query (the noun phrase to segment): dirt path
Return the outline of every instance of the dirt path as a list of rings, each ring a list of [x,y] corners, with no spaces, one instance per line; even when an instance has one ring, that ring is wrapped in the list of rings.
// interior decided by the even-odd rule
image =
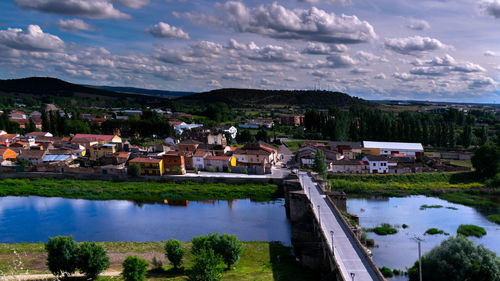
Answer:
[[[35,280],[52,279],[56,279],[54,275],[50,274],[19,274],[21,275],[16,275],[0,276],[0,280],[4,281],[23,280]],[[118,276],[122,273],[121,272],[113,271],[106,271],[102,273],[101,272],[100,276]],[[79,277],[83,276],[83,274],[77,273],[76,273],[71,276]]]

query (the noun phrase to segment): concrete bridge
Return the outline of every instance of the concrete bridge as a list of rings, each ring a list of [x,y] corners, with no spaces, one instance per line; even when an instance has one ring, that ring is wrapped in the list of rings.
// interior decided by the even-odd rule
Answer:
[[[386,280],[382,275],[365,249],[360,242],[361,229],[350,224],[340,212],[346,212],[346,197],[344,193],[324,192],[323,188],[329,184],[319,179],[314,179],[311,174],[300,172],[295,180],[289,180],[284,183],[287,213],[292,223],[292,241],[296,254],[306,266],[323,272],[327,280],[352,281]]]

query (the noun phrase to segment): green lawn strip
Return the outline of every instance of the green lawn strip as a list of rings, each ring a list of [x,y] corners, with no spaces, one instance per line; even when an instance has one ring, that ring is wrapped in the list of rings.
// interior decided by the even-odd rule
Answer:
[[[243,251],[240,259],[237,264],[232,267],[231,271],[224,272],[223,280],[298,280],[319,280],[319,275],[313,271],[306,268],[299,263],[291,253],[291,248],[284,246],[278,242],[243,242]],[[147,253],[151,252],[160,253],[164,253],[164,242],[97,242],[105,248],[108,253]],[[13,253],[13,251],[29,254],[44,252],[44,243],[22,243],[20,244],[0,244],[0,253]],[[157,271],[149,271],[147,280],[187,280],[187,276],[182,272],[173,272],[172,267],[168,263],[163,265],[163,270]],[[192,265],[193,256],[191,253],[191,242],[183,242],[185,253],[183,260],[183,266],[187,272]],[[100,280],[121,280],[121,277],[101,277]],[[71,278],[70,279],[78,280],[81,278]]]
[[[205,200],[214,199],[225,200],[250,198],[258,200],[266,201],[279,196],[280,190],[278,186],[273,184],[236,184],[214,183],[200,183],[186,182],[182,183],[164,182],[116,182],[85,180],[68,180],[35,178],[33,179],[12,179],[0,180],[0,196],[31,196],[77,198],[93,200],[159,200],[168,199],[191,200]]]

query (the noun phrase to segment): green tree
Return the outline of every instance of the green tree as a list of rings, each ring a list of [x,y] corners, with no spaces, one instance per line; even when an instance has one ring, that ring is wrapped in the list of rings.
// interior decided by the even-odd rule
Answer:
[[[262,129],[260,129],[257,133],[255,137],[256,140],[260,141],[269,142],[269,136],[266,130]]]
[[[184,251],[182,247],[182,243],[180,241],[173,239],[171,239],[166,242],[165,247],[165,254],[167,258],[176,269],[181,265],[182,258],[184,254]]]
[[[472,129],[470,125],[466,125],[463,130],[461,137],[461,144],[466,148],[467,148],[471,145],[472,141]]]
[[[315,157],[314,155],[313,171],[323,176],[323,178],[326,178],[327,173],[326,158],[324,153],[322,150],[318,149],[316,152]]]
[[[81,244],[79,248],[77,262],[77,266],[87,279],[97,279],[98,275],[105,270],[109,268],[110,264],[109,259],[104,248],[92,242],[86,242]]]
[[[122,265],[123,266],[123,270],[122,274],[125,281],[141,281],[145,280],[145,277],[147,272],[147,268],[149,265],[147,261],[138,257],[139,256],[128,256],[124,261]]]
[[[476,170],[476,172],[480,177],[487,178],[491,178],[497,174],[500,170],[500,147],[491,145],[483,145],[476,150],[474,155],[471,160],[473,166]]]
[[[77,264],[76,260],[78,253],[78,246],[72,237],[58,236],[59,237],[49,238],[49,242],[45,244],[45,248],[48,254],[47,261],[47,265],[49,269],[55,276],[68,275],[73,274],[77,268]]]
[[[209,234],[204,236],[194,237],[192,240],[192,251],[194,255],[198,254],[201,250],[205,250],[212,249],[216,251],[219,244],[220,239],[217,232],[212,234]]]
[[[482,245],[476,246],[474,242],[461,235],[445,240],[422,257],[422,274],[423,280],[430,281],[455,280],[468,280],[481,281],[500,280],[500,259],[497,258],[495,253],[489,250]],[[418,261],[408,270],[410,281],[419,281]]]
[[[227,269],[230,270],[232,265],[236,263],[239,259],[243,249],[242,244],[235,235],[223,234],[219,239],[218,247],[217,248],[217,252],[221,255],[223,260],[227,265]]]
[[[194,256],[194,264],[189,273],[188,274],[189,280],[196,281],[216,281],[221,280],[222,276],[223,269],[219,266],[222,261],[220,255],[215,254],[214,249],[202,249]]]
[[[139,177],[141,174],[140,168],[137,163],[132,163],[134,164],[129,165],[128,170],[128,174],[133,177]]]
[[[237,134],[236,139],[237,143],[241,144],[249,142],[253,142],[255,139],[253,135],[251,134],[249,130],[243,130]]]

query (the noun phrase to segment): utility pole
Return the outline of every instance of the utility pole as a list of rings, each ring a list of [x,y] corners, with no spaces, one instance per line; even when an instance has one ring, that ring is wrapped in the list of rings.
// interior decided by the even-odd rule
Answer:
[[[421,242],[424,241],[423,239],[417,236],[413,237],[415,238],[411,238],[414,240],[418,243],[418,247],[419,269],[419,280],[422,281],[422,271],[421,248]]]

